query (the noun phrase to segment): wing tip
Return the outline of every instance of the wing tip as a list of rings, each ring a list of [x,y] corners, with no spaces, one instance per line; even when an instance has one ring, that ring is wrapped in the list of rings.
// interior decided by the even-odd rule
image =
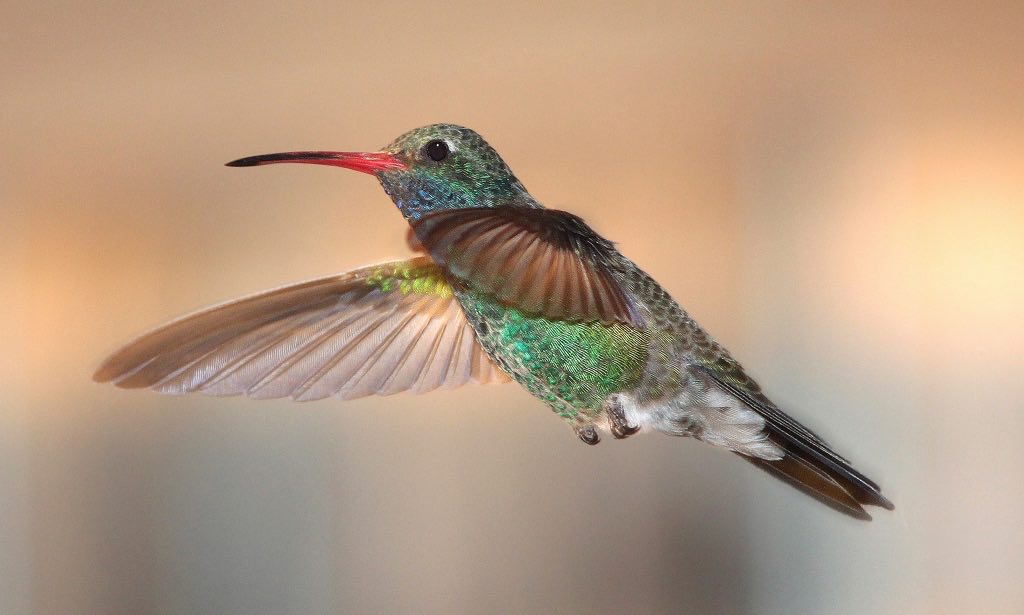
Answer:
[[[91,376],[91,380],[95,383],[104,384],[108,383],[114,378],[105,367],[106,366],[102,366],[94,371]]]
[[[109,355],[96,367],[91,376],[92,381],[98,383],[106,383],[115,382],[126,374],[122,355],[124,348],[122,348]]]
[[[133,382],[130,377],[135,370],[127,370],[108,359],[92,373],[91,378],[92,381],[99,384],[111,384],[116,387],[124,389],[144,388],[149,385]]]

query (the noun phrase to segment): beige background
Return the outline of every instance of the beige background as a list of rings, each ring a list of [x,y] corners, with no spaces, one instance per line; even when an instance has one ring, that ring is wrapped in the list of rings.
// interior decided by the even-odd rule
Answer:
[[[0,5],[0,336],[0,610],[4,613],[840,613],[937,614],[1024,612],[1022,506],[1024,246],[1024,5],[979,3],[777,3],[541,4],[484,8],[475,3],[9,2]],[[899,508],[860,525],[802,497],[729,456],[688,441],[649,436],[585,448],[539,403],[514,386],[309,405],[123,392],[88,380],[99,359],[131,336],[186,311],[239,295],[404,254],[403,222],[372,178],[320,167],[224,168],[223,162],[245,155],[304,148],[373,149],[411,127],[438,121],[460,122],[483,132],[542,202],[581,214],[656,277],[762,381],[769,393],[881,482]]]

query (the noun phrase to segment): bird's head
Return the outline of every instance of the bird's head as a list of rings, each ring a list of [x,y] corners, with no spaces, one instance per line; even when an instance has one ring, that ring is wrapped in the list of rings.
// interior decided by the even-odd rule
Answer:
[[[451,124],[435,124],[412,130],[402,135],[378,152],[342,152],[320,151],[290,152],[249,157],[231,162],[227,166],[253,166],[284,162],[329,165],[351,169],[375,175],[406,218],[412,220],[418,219],[422,214],[437,210],[470,207],[494,207],[506,205],[536,206],[523,186],[493,148],[474,130]]]

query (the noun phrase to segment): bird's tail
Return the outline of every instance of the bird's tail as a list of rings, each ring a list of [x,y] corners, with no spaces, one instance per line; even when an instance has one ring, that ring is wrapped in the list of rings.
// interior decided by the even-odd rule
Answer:
[[[769,460],[741,455],[747,461],[840,512],[861,520],[872,520],[870,516],[862,506],[871,505],[893,510],[895,506],[881,493],[878,485],[853,468],[846,460],[829,451],[823,451],[817,446],[811,446],[784,430],[768,427],[769,440],[784,451],[783,459]]]

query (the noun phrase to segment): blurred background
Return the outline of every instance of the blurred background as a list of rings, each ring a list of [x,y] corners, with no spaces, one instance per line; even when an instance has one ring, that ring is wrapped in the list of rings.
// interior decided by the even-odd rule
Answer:
[[[226,2],[9,2],[0,7],[0,290],[0,516],[0,610],[4,613],[941,613],[1024,613],[1023,449],[1024,421],[1024,4],[1006,3],[628,3],[522,4],[489,8],[476,3]],[[585,447],[544,406],[513,385],[435,394],[307,404],[159,395],[92,384],[89,376],[107,352],[156,324],[196,308],[271,287],[405,255],[403,222],[375,180],[323,167],[225,168],[222,163],[246,155],[298,149],[375,149],[412,127],[440,121],[463,123],[483,133],[540,201],[582,215],[654,276],[748,367],[777,402],[823,435],[885,489],[898,508],[867,525],[844,518],[729,456],[691,441],[649,436]]]

